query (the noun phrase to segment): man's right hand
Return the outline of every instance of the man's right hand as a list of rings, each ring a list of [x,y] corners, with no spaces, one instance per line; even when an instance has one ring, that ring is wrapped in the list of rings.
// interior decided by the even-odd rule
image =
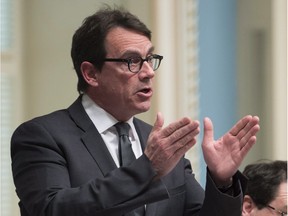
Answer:
[[[149,159],[154,169],[157,173],[157,179],[162,177],[168,174],[176,165],[179,161],[190,148],[196,144],[196,137],[199,133],[200,130],[198,121],[193,121],[189,118],[185,117],[168,125],[166,128],[162,128],[164,123],[164,119],[160,111],[157,115],[157,118],[148,139],[146,148],[144,153]]]

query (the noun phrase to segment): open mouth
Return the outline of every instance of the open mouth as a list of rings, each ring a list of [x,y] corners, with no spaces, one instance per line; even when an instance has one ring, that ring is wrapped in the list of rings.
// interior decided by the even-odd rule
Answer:
[[[145,88],[139,91],[145,94],[149,93],[151,90],[151,88]]]
[[[152,88],[146,87],[148,88],[144,88],[138,91],[138,93],[140,96],[151,97],[152,95]]]

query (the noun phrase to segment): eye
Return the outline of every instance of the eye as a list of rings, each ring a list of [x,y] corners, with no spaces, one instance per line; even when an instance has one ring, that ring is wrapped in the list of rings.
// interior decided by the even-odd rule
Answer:
[[[130,64],[138,64],[143,60],[139,57],[133,57],[128,59]]]

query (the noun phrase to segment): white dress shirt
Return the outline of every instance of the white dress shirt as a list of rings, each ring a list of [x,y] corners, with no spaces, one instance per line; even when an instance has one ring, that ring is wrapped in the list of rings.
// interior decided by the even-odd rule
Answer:
[[[118,122],[113,116],[108,113],[103,109],[96,104],[88,95],[84,94],[82,98],[82,104],[86,112],[101,135],[113,159],[119,168],[119,156],[118,147],[119,139],[118,134],[114,125]],[[142,151],[140,141],[133,123],[133,117],[127,121],[131,128],[129,132],[129,137],[132,144],[132,148],[136,158],[140,157],[142,155]]]

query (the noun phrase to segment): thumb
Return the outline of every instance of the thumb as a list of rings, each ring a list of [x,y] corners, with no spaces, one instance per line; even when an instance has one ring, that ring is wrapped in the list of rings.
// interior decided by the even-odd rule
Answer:
[[[164,120],[163,116],[161,112],[158,112],[156,118],[153,128],[152,127],[152,132],[155,131],[162,129],[162,128],[164,124]]]
[[[204,145],[209,143],[214,140],[214,137],[213,124],[210,118],[206,117],[203,122],[204,123],[204,127],[203,142],[202,144]]]

